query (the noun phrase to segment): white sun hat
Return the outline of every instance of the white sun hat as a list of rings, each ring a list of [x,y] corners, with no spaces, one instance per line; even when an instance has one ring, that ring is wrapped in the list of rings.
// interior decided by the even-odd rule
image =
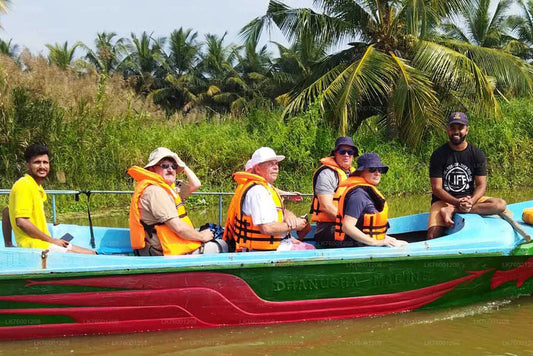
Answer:
[[[277,155],[273,149],[269,147],[261,147],[254,152],[250,160],[246,163],[245,170],[248,171],[258,164],[269,161],[274,161],[279,162],[285,159],[285,156],[281,155]]]
[[[149,162],[144,166],[144,168],[148,168],[153,166],[157,164],[158,162],[164,158],[170,158],[174,160],[179,167],[183,167],[185,166],[184,162],[180,159],[178,155],[169,149],[165,147],[158,147],[150,153],[149,158],[148,157]]]

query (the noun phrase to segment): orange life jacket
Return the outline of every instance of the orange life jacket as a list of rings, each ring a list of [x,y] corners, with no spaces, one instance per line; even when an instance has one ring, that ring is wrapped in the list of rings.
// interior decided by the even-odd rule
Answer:
[[[364,214],[362,218],[358,218],[356,226],[364,233],[370,237],[379,240],[384,239],[389,226],[388,221],[388,206],[384,197],[375,186],[369,183],[363,177],[350,177],[339,185],[345,189],[339,197],[338,206],[338,213],[335,222],[335,240],[342,241],[345,239],[345,234],[342,230],[342,225],[344,217],[344,209],[345,199],[348,194],[355,189],[364,189],[370,196],[378,212],[371,214]]]
[[[276,250],[280,243],[282,235],[266,235],[261,233],[258,226],[254,224],[251,216],[243,214],[242,207],[246,195],[250,188],[256,185],[260,185],[266,188],[270,193],[274,201],[278,215],[278,222],[283,222],[283,213],[284,207],[282,203],[282,199],[274,188],[268,184],[264,178],[258,175],[246,172],[238,172],[233,174],[233,178],[238,184],[228,210],[227,219],[224,232],[223,239],[230,244],[235,241],[235,251],[242,251],[244,247],[249,250]]]
[[[169,195],[175,203],[179,218],[193,228],[193,224],[187,214],[184,204],[179,195],[172,187],[165,183],[164,179],[159,175],[137,166],[134,166],[128,169],[128,174],[136,180],[136,186],[131,200],[129,218],[130,236],[131,244],[133,249],[141,249],[145,247],[145,236],[147,232],[141,220],[140,212],[138,204],[144,190],[150,185],[155,185],[164,189]],[[184,239],[173,231],[165,224],[155,224],[155,230],[162,247],[164,255],[184,255],[197,249],[201,246],[201,242]]]
[[[339,185],[335,191],[334,194],[333,204],[337,207],[338,205],[338,198],[335,198],[337,192],[339,192],[339,196],[345,188],[340,188],[340,183],[347,179],[347,175],[345,171],[339,166],[333,157],[325,157],[320,160],[322,166],[318,168],[315,172],[313,176],[313,190],[315,187],[317,178],[320,173],[325,169],[332,169],[337,175]],[[311,204],[310,214],[312,214],[311,220],[314,222],[333,222],[336,220],[330,217],[330,215],[321,210],[318,198],[315,192]],[[354,167],[350,167],[350,172],[352,172],[356,169]]]

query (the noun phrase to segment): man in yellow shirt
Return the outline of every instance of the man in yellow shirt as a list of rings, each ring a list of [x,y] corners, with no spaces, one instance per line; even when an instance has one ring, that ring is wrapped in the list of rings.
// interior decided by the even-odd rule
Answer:
[[[28,173],[19,179],[13,186],[9,196],[9,214],[10,220],[18,247],[48,249],[54,252],[68,252],[94,254],[96,252],[72,244],[62,239],[52,238],[46,224],[46,220],[44,212],[44,203],[47,197],[42,186],[43,180],[47,177],[50,168],[49,159],[49,152],[46,146],[38,144],[34,144],[29,146],[25,151],[24,156],[27,165]]]

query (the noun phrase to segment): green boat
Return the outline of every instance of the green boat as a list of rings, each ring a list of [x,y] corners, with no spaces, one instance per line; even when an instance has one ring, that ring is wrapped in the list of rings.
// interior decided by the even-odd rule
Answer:
[[[88,226],[66,225],[50,226],[51,235],[58,237],[67,232],[75,236],[74,244],[89,248],[93,242],[99,255],[64,254],[25,248],[0,248],[0,340],[69,336],[74,335],[126,333],[162,330],[268,324],[366,317],[417,310],[459,306],[480,301],[532,295],[533,286],[533,242],[526,242],[510,224],[497,216],[484,217],[473,214],[455,214],[455,227],[442,238],[424,241],[428,213],[391,219],[390,235],[412,242],[401,248],[373,247],[276,252],[232,253],[213,255],[150,257],[132,257],[128,229],[94,227],[92,235]],[[521,216],[522,210],[533,206],[533,200],[508,206],[517,218]],[[529,234],[533,234],[533,227],[518,219],[518,224]]]

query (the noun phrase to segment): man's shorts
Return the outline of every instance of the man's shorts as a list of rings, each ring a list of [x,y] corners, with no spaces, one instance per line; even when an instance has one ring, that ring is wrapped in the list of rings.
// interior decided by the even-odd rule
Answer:
[[[64,253],[69,252],[72,248],[72,244],[69,243],[67,247],[63,247],[55,244],[50,244],[49,248],[47,249],[51,252],[57,252]]]
[[[440,213],[441,208],[447,207],[451,207],[453,205],[440,200],[435,202],[431,206],[429,214],[428,224],[428,228],[436,226],[442,226],[440,227],[446,226],[442,217]],[[474,205],[485,201],[492,198],[490,197],[482,196]]]

